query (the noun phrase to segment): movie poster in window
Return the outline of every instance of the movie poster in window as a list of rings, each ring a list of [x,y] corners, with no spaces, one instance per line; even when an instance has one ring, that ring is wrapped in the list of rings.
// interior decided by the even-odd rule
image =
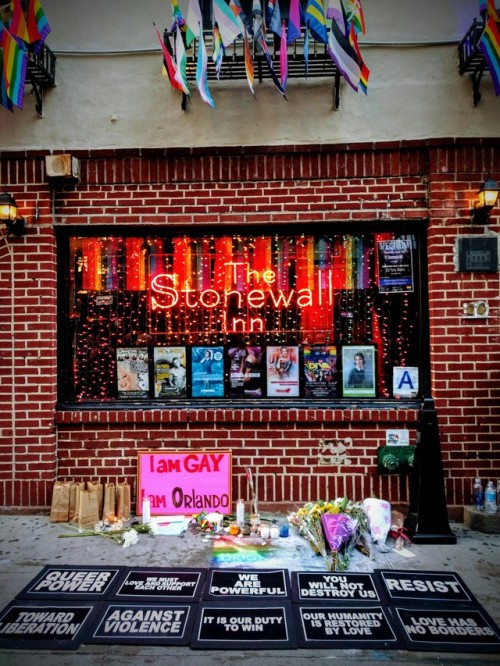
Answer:
[[[402,292],[413,292],[413,275],[412,252],[412,243],[411,239],[402,239],[397,239],[378,241],[377,247],[378,281],[379,290],[381,293]]]
[[[299,350],[298,346],[283,346],[271,346],[267,347],[266,357],[267,365],[267,395],[270,397],[298,397],[300,388],[299,385]]]
[[[375,358],[375,346],[344,346],[342,349],[342,375],[343,397],[376,397]]]
[[[187,393],[186,370],[186,346],[179,347],[154,347],[154,370],[155,398],[173,398],[186,397]]]
[[[137,399],[149,397],[149,372],[148,351],[147,347],[116,348],[117,372],[117,384],[118,398],[123,399]]]
[[[263,351],[261,346],[242,346],[240,347],[232,347],[228,349],[229,367],[229,393],[230,397],[262,397],[264,392],[263,387],[264,382],[262,365],[263,359]]]
[[[336,347],[327,345],[323,346],[318,345],[310,346],[306,345],[304,348],[304,364],[303,368],[304,376],[304,391],[306,397],[321,398],[333,398],[337,397],[337,377],[336,373],[337,353]]]
[[[191,348],[191,375],[192,397],[212,398],[224,396],[224,362],[223,347],[196,346]]]

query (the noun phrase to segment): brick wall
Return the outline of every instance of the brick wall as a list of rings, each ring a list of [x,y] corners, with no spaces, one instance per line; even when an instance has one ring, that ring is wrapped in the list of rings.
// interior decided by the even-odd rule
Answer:
[[[429,219],[428,247],[432,377],[439,422],[449,507],[467,504],[472,477],[500,477],[498,454],[500,437],[499,390],[500,382],[499,275],[455,272],[452,258],[456,235],[484,232],[468,225],[469,209],[477,189],[488,173],[500,178],[500,141],[443,141],[341,146],[306,146],[148,151],[75,151],[81,163],[81,183],[51,186],[45,179],[42,153],[1,155],[0,184],[8,187],[29,219],[38,204],[42,216],[25,237],[0,239],[0,507],[28,510],[48,507],[53,479],[66,477],[134,480],[137,449],[180,447],[234,449],[234,495],[247,496],[243,470],[247,464],[259,469],[261,500],[270,503],[299,503],[318,497],[348,494],[357,499],[372,493],[399,504],[408,501],[408,478],[377,474],[376,450],[384,441],[386,428],[409,428],[413,440],[418,417],[417,411],[392,409],[348,410],[232,410],[56,411],[56,269],[53,227],[76,225],[244,225],[254,229],[261,224],[303,225],[308,222],[373,221]],[[349,465],[318,466],[319,438],[350,439]],[[487,298],[491,312],[488,320],[468,321],[462,317],[462,301]],[[489,229],[498,232],[500,223],[497,207]]]

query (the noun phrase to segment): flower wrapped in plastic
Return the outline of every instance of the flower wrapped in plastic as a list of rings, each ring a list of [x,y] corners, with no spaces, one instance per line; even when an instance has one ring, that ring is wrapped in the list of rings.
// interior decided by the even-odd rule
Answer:
[[[390,502],[376,498],[366,498],[362,504],[368,520],[368,525],[372,539],[375,543],[381,552],[387,552],[386,540],[391,526],[391,507]]]
[[[367,525],[367,518],[361,505],[345,497],[330,501],[320,501],[306,504],[296,512],[289,516],[289,522],[303,536],[308,540],[315,552],[323,557],[328,570],[344,570],[348,567],[349,557],[352,547],[357,546],[365,554],[369,554],[364,544],[365,539],[364,535]],[[325,521],[328,525],[325,529]]]

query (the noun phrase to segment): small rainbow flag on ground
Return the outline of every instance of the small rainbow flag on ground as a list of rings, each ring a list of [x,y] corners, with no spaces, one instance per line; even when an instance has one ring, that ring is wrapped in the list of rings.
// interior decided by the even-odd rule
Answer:
[[[489,17],[479,43],[480,47],[485,59],[492,78],[493,83],[496,96],[500,95],[500,34],[495,21],[493,17]]]

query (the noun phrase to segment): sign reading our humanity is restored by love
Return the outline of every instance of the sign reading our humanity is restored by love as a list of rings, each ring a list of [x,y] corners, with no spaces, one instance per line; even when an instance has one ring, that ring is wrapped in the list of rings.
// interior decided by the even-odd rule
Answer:
[[[144,498],[150,498],[151,515],[174,515],[216,511],[222,513],[230,512],[231,498],[232,452],[219,450],[156,450],[138,452],[137,515],[142,515]]]

